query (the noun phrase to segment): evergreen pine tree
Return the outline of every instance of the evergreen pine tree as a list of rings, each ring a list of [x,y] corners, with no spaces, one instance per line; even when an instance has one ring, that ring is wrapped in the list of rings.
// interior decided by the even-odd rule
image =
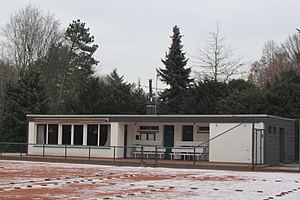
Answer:
[[[78,113],[78,110],[68,109],[73,105],[68,105],[74,98],[79,104],[81,103],[78,95],[81,89],[87,87],[95,71],[94,68],[98,63],[93,56],[99,45],[94,44],[94,36],[90,35],[89,28],[86,28],[85,24],[78,19],[70,23],[66,31],[65,36],[66,39],[70,48],[69,52],[68,67],[70,72],[70,76],[68,78],[65,83],[65,88],[60,89],[60,99],[65,99],[66,109],[66,113]]]
[[[32,69],[20,71],[20,78],[15,81],[10,81],[6,86],[4,91],[1,127],[1,137],[0,141],[21,142],[26,142],[26,132],[27,128],[26,123],[26,114],[43,114],[48,112],[49,108],[49,103],[43,81],[42,82],[41,75]]]
[[[165,65],[165,69],[159,68],[157,72],[163,82],[170,86],[170,88],[165,90],[161,95],[161,101],[164,103],[159,107],[163,110],[159,111],[163,113],[178,114],[184,112],[181,108],[181,103],[185,95],[186,90],[190,85],[193,80],[194,79],[190,78],[191,68],[186,68],[187,61],[189,60],[185,58],[185,54],[182,50],[183,46],[181,42],[182,35],[180,33],[179,27],[175,26],[173,29],[173,36],[171,36],[172,42],[171,46],[169,47],[169,51],[166,55],[166,58],[161,60],[164,65]]]

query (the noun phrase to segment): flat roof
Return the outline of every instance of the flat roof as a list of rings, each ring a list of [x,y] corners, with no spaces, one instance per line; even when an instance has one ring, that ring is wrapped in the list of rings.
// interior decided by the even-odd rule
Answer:
[[[51,115],[31,114],[27,114],[28,121],[51,120],[70,120],[74,119],[87,121],[90,120],[97,121],[95,120],[110,122],[245,122],[243,121],[252,122],[257,122],[264,121],[270,119],[277,120],[292,121],[296,121],[293,119],[280,117],[271,115],[263,114],[245,114],[223,115],[121,115],[112,115],[108,114],[102,115],[104,114],[98,115],[94,114],[74,115]]]

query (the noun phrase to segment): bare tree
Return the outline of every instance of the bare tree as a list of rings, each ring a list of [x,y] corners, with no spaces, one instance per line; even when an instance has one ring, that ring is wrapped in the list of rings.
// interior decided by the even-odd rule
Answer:
[[[271,82],[273,81],[284,71],[291,69],[292,66],[290,60],[289,62],[288,56],[284,48],[284,46],[280,46],[275,43],[273,40],[266,42],[263,48],[262,55],[261,59],[251,64],[250,73],[248,78],[250,82],[251,82],[261,87],[265,85],[267,82]]]
[[[300,73],[300,35],[299,33],[288,37],[288,38],[284,44],[282,45],[288,57],[288,58],[292,64],[294,69],[295,69],[297,73]]]
[[[59,28],[60,24],[58,20],[55,20],[53,15],[48,14],[44,14],[41,10],[31,5],[29,5],[24,8],[20,9],[10,16],[9,22],[2,28],[0,33],[6,39],[0,43],[4,51],[2,52],[4,57],[18,70],[23,67],[26,68],[29,66],[40,57],[45,56],[51,44],[61,39],[63,35]]]
[[[269,41],[264,45],[261,59],[252,63],[248,79],[252,82],[259,86],[264,86],[268,82],[274,81],[276,77],[280,77],[283,72],[291,69],[295,70],[299,74],[300,72],[300,34],[295,34],[288,37],[286,41],[278,46],[274,41]]]
[[[209,33],[209,36],[204,47],[198,49],[195,56],[192,56],[192,62],[194,63],[194,67],[198,67],[202,69],[197,73],[202,77],[207,77],[215,81],[227,81],[231,77],[238,74],[240,69],[244,65],[241,61],[241,58],[233,58],[233,53],[235,49],[231,45],[227,44],[225,39],[220,33],[219,23],[217,23],[215,31]]]

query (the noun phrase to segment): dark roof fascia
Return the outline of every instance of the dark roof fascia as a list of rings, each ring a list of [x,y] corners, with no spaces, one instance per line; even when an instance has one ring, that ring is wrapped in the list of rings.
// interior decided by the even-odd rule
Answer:
[[[108,122],[153,122],[174,123],[178,122],[187,123],[240,123],[244,122],[251,123],[256,122],[256,123],[260,122],[264,122],[269,119],[273,119],[289,121],[296,121],[293,119],[285,118],[276,116],[259,114],[257,115],[37,115],[27,114],[28,121],[34,121],[38,119],[41,120],[45,120],[50,119],[48,120],[59,119],[63,120],[66,119],[72,119],[81,120],[83,119],[104,120]]]

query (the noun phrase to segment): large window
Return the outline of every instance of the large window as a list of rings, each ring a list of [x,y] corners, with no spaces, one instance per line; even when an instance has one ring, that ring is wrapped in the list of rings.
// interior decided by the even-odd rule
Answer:
[[[58,124],[49,124],[48,127],[48,144],[58,144]]]
[[[45,124],[38,124],[37,127],[37,138],[36,143],[39,144],[46,144],[46,135],[47,125]]]
[[[87,138],[87,145],[95,146],[98,145],[98,125],[96,124],[92,124],[94,125],[88,125],[87,128],[88,135]],[[106,137],[107,139],[107,136]]]
[[[57,138],[60,133],[61,141],[61,145],[81,145],[86,144],[92,146],[109,146],[111,138],[110,137],[111,128],[109,124],[88,124],[85,126],[81,124],[62,124],[60,129],[58,124],[37,124],[36,129],[35,140],[37,144],[58,144],[59,139]],[[86,137],[83,136],[86,130]],[[87,140],[83,142],[84,138]]]
[[[74,125],[74,145],[83,145],[83,125]]]
[[[36,141],[37,144],[58,144],[58,124],[37,124],[37,128]]]
[[[191,125],[186,125],[182,126],[182,141],[193,141],[193,126]]]
[[[110,133],[109,135],[110,130],[110,126],[108,125],[100,125],[100,138],[99,145],[102,146],[109,146],[110,144]]]
[[[62,144],[67,145],[71,145],[71,134],[72,126],[70,125],[62,125]]]

